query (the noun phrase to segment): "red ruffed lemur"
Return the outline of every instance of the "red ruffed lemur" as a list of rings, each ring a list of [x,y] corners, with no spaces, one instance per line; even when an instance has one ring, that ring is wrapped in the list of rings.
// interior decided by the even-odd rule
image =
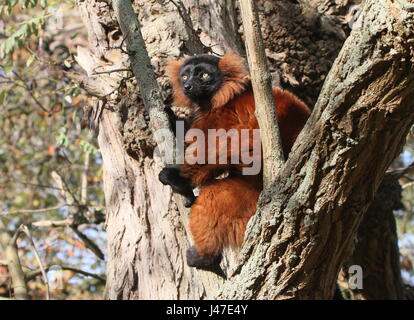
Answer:
[[[191,129],[200,129],[205,135],[206,139],[186,139],[187,146],[184,164],[179,168],[174,167],[164,168],[158,176],[161,182],[172,187],[173,191],[185,195],[187,205],[191,207],[189,227],[194,241],[194,246],[187,250],[187,262],[190,267],[207,268],[220,262],[222,249],[226,247],[240,247],[243,241],[246,226],[251,216],[255,214],[257,201],[262,188],[262,172],[252,175],[244,175],[242,168],[247,166],[231,158],[234,147],[217,145],[209,146],[208,137],[209,129],[223,129],[227,131],[234,129],[239,133],[243,128],[252,131],[259,128],[255,113],[255,104],[251,84],[244,67],[242,58],[234,54],[227,54],[221,58],[211,55],[200,55],[177,61],[170,61],[167,67],[167,72],[172,85],[175,105],[194,108],[194,115],[191,121]],[[310,110],[301,100],[291,93],[274,87],[273,94],[277,108],[277,114],[284,154],[288,155],[298,135],[304,126],[310,114]],[[187,158],[198,147],[205,148],[206,155],[218,157],[224,155],[227,159],[227,163],[194,163]],[[249,144],[238,143],[239,155],[245,152],[251,153],[253,135],[248,133]],[[196,199],[192,191],[196,187],[200,187],[200,194]],[[224,174],[228,174],[225,178],[217,179]]]

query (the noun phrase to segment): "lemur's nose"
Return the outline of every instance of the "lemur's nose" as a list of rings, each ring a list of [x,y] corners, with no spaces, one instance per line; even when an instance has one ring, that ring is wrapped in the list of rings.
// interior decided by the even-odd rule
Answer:
[[[188,83],[186,83],[185,85],[184,83],[184,88],[186,91],[190,91],[192,89],[192,85]]]

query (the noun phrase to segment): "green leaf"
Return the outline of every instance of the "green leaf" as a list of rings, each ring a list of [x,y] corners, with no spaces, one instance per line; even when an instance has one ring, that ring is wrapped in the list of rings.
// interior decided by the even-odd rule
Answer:
[[[28,59],[26,62],[26,66],[29,67],[33,62],[36,58],[36,55],[34,54],[32,54]]]
[[[1,53],[2,57],[4,57],[8,54],[10,54],[13,52],[15,44],[16,44],[16,40],[14,37],[10,37],[4,41],[1,45]]]
[[[72,114],[72,121],[75,122],[76,120],[77,110],[75,109]]]
[[[70,36],[70,40],[71,38],[72,40],[76,38],[79,34],[79,32],[75,32],[74,34]]]
[[[22,36],[27,37],[31,35],[31,30],[29,24],[25,24],[22,28]]]
[[[12,6],[10,5],[8,5],[6,9],[6,14],[10,16],[12,11]]]
[[[69,143],[69,140],[66,135],[67,129],[66,127],[63,127],[59,129],[58,134],[57,140],[58,144],[64,146],[64,147],[68,147]]]
[[[11,37],[15,38],[15,39],[24,37],[28,37],[31,33],[30,27],[26,22],[22,27],[15,32]]]
[[[23,41],[20,39],[17,40],[17,45],[20,50],[23,46]]]
[[[39,35],[38,27],[36,23],[32,23],[31,25],[31,29],[34,35],[37,36]]]
[[[6,92],[2,90],[1,92],[0,90],[0,104],[3,104],[4,100],[5,100]]]
[[[6,74],[10,73],[12,70],[14,66],[13,62],[12,60],[8,60],[4,66],[3,69]]]
[[[82,139],[79,143],[79,144],[84,152],[87,153],[92,154],[96,154],[99,150],[94,146],[87,141],[83,140]]]

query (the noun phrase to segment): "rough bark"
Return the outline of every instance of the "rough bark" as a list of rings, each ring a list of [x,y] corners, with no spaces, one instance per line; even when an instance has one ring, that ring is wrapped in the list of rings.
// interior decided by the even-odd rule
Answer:
[[[364,11],[360,28],[354,30],[345,43],[329,74],[313,113],[301,134],[287,162],[278,177],[271,193],[262,195],[257,214],[251,219],[240,259],[240,265],[235,274],[224,286],[218,298],[312,299],[326,299],[332,296],[340,266],[349,253],[350,245],[361,221],[388,166],[401,150],[407,134],[414,121],[411,102],[414,97],[413,54],[414,36],[412,6],[384,0],[380,1],[367,1]]]
[[[340,279],[345,288],[345,294],[349,294],[350,299],[374,300],[395,299],[405,299],[405,291],[401,276],[400,263],[400,258],[395,218],[393,211],[404,208],[401,202],[401,193],[402,189],[398,181],[398,178],[390,174],[386,175],[379,188],[371,205],[364,216],[357,233],[352,254],[345,262],[340,274]],[[349,267],[355,265],[362,266],[363,276],[362,289],[350,289],[348,285],[349,273]]]
[[[203,297],[204,291],[200,280],[192,269],[187,268],[184,264],[183,256],[189,245],[186,233],[182,226],[178,211],[169,194],[170,190],[158,182],[157,176],[162,167],[155,159],[145,158],[138,162],[126,154],[123,149],[121,136],[116,125],[116,114],[105,110],[102,116],[100,130],[98,138],[103,158],[105,162],[104,185],[107,213],[108,256],[106,297],[110,299],[197,299]]]
[[[193,21],[193,26],[204,45],[210,48],[215,54],[223,54],[231,51],[245,57],[245,51],[243,42],[240,35],[239,30],[241,23],[240,18],[238,15],[237,0],[224,0],[220,1],[212,0],[183,0],[182,2],[190,13]]]

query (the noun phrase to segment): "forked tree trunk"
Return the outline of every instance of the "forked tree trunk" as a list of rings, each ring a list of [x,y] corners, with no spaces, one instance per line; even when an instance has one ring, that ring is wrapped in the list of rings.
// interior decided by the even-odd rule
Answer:
[[[89,73],[82,85],[97,97],[90,114],[91,121],[99,130],[98,139],[103,158],[108,240],[106,297],[112,299],[198,299],[216,296],[230,298],[329,298],[337,275],[364,212],[368,206],[387,166],[400,149],[413,118],[409,103],[413,99],[411,53],[412,29],[401,35],[401,39],[389,35],[392,31],[400,32],[397,26],[406,10],[384,0],[371,3],[371,11],[363,23],[374,21],[371,26],[355,33],[343,52],[330,76],[314,113],[296,149],[278,178],[271,197],[264,197],[259,214],[251,221],[247,238],[241,257],[243,266],[236,270],[236,275],[225,283],[186,266],[185,251],[190,245],[190,239],[176,205],[170,189],[161,185],[157,178],[162,163],[154,155],[154,144],[142,104],[136,93],[136,83],[122,80],[130,74],[119,72],[93,75],[94,70],[105,71],[129,67],[128,55],[118,49],[124,40],[112,9],[106,2],[94,0],[77,0],[89,35],[89,52],[80,49],[80,64]],[[265,42],[275,81],[291,89],[312,105],[316,100],[325,76],[344,39],[341,35],[342,27],[334,23],[328,28],[325,21],[335,21],[334,16],[317,13],[324,2],[315,0],[303,1],[299,4],[285,0],[259,2]],[[170,1],[147,0],[134,2],[154,71],[169,103],[167,80],[163,73],[166,60],[201,50],[219,53],[231,50],[243,53],[242,41],[237,32],[240,24],[234,1],[183,0],[190,14],[194,35],[184,21],[187,17]],[[198,35],[207,48],[200,48],[193,36]],[[386,43],[389,51],[383,51],[378,43]],[[404,23],[413,23],[408,12]],[[388,20],[394,14],[395,21]]]

